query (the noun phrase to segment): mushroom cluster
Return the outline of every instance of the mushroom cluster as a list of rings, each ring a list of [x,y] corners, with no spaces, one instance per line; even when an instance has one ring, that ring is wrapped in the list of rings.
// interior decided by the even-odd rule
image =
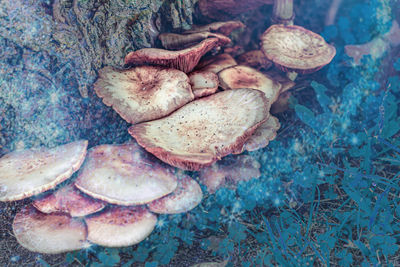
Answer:
[[[43,253],[57,253],[80,249],[95,244],[114,247],[126,246],[138,243],[148,236],[155,227],[158,213],[172,214],[189,211],[201,203],[202,193],[198,182],[173,167],[191,171],[200,171],[200,179],[212,193],[223,185],[234,185],[239,181],[260,176],[260,164],[250,156],[242,155],[220,161],[224,156],[265,148],[275,137],[281,123],[270,112],[279,112],[284,109],[290,94],[288,90],[296,84],[281,71],[294,71],[305,74],[318,70],[330,62],[335,54],[335,48],[326,43],[322,37],[299,26],[272,25],[262,36],[261,49],[248,51],[235,58],[222,47],[231,43],[229,36],[233,30],[245,27],[240,21],[229,21],[197,26],[181,34],[163,33],[159,38],[165,49],[147,48],[129,53],[124,60],[128,68],[122,69],[106,67],[99,71],[99,77],[94,86],[94,90],[107,106],[111,106],[122,118],[132,125],[128,130],[137,142],[118,145],[101,145],[93,147],[87,152],[87,141],[78,141],[51,149],[41,148],[10,153],[0,159],[0,201],[13,201],[35,196],[33,203],[23,209],[16,215],[13,225],[13,230],[19,243],[30,250]],[[76,178],[61,184],[72,176],[79,168]],[[212,55],[202,57],[212,50]]]
[[[110,106],[132,125],[128,131],[141,146],[161,160],[168,164],[185,170],[196,171],[209,166],[229,154],[239,154],[246,150],[253,151],[267,146],[269,142],[274,139],[280,126],[278,119],[270,114],[271,110],[278,112],[284,110],[290,95],[288,90],[296,84],[286,76],[283,71],[295,71],[303,74],[316,71],[331,61],[335,53],[335,48],[326,43],[322,37],[299,26],[272,25],[262,36],[261,49],[246,52],[235,58],[227,52],[202,57],[211,50],[221,51],[232,42],[228,35],[234,30],[245,26],[239,21],[226,21],[197,26],[181,34],[171,33],[163,33],[158,37],[165,49],[155,48],[145,48],[130,53],[125,57],[126,69],[118,69],[107,67],[101,70],[94,87],[96,92],[106,105]],[[273,63],[277,67],[271,71]]]
[[[178,173],[171,167],[159,162],[134,143],[119,145],[103,145],[92,147],[87,153],[87,141],[79,141],[50,149],[45,148],[25,150],[8,154],[0,159],[0,201],[14,201],[34,196],[32,203],[22,208],[16,215],[12,226],[15,236],[20,244],[31,251],[50,254],[82,249],[94,244],[110,247],[128,246],[139,243],[151,233],[157,222],[157,214],[175,214],[189,211],[201,202],[202,192],[198,183],[188,176]],[[79,169],[77,177],[60,184],[71,177]]]

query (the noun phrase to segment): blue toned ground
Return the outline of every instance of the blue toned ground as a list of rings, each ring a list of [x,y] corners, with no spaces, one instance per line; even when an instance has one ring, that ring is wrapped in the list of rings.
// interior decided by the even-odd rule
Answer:
[[[220,189],[213,195],[206,195],[200,206],[186,214],[160,217],[155,231],[143,242],[136,246],[119,249],[108,249],[94,246],[85,251],[51,256],[32,253],[20,247],[13,238],[10,225],[20,203],[0,204],[1,266],[48,265],[133,266],[189,266],[198,262],[228,260],[228,266],[400,266],[400,46],[392,43],[380,57],[364,56],[358,66],[345,52],[345,45],[365,43],[385,35],[391,27],[394,20],[400,21],[400,1],[391,0],[343,0],[333,25],[324,26],[325,16],[331,1],[324,0],[294,1],[296,14],[295,23],[321,34],[338,50],[333,62],[316,73],[298,77],[289,110],[278,116],[282,126],[276,139],[265,149],[250,153],[262,163],[262,177],[239,184],[236,190]],[[91,146],[104,143],[123,143],[130,139],[126,130],[128,125],[89,90],[89,98],[82,98],[79,91],[86,76],[89,85],[93,78],[89,71],[81,71],[81,61],[73,62],[70,56],[59,56],[56,42],[48,45],[50,17],[44,12],[39,20],[32,21],[30,27],[43,28],[40,35],[19,35],[17,27],[13,27],[14,32],[5,33],[5,24],[1,25],[0,40],[0,155],[21,147],[41,145],[55,145],[82,138],[88,138]],[[20,21],[20,28],[27,27],[26,22]],[[34,46],[29,46],[31,39],[37,39]],[[0,11],[0,19],[5,20],[4,15]],[[16,12],[23,12],[15,7]]]

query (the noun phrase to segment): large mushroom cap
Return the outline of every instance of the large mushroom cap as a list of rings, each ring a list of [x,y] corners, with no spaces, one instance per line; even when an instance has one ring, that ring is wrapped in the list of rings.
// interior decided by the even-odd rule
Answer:
[[[42,147],[37,149],[32,149],[12,152],[0,158],[0,201],[11,201],[23,199],[43,192],[52,188],[70,177],[75,171],[79,169],[86,155],[87,141],[78,141],[52,148],[46,148]]]
[[[253,134],[246,142],[244,146],[244,149],[249,151],[253,151],[266,147],[269,143],[271,141],[276,137],[277,132],[280,127],[280,125],[279,121],[276,117],[272,116],[269,116],[268,120],[267,120],[258,127]]]
[[[265,54],[267,58],[275,63],[275,65],[285,71],[290,70],[302,73],[310,73],[318,70],[330,62],[336,54],[336,48],[326,43],[324,39],[319,35],[300,26],[286,26],[276,24],[268,28],[261,37],[262,45],[262,50]]]
[[[247,66],[238,65],[236,66],[230,67],[223,70],[218,73],[220,83],[220,87],[221,87],[225,90],[231,89],[248,88],[259,90],[263,92],[270,103],[273,103],[278,97],[281,86],[280,84],[276,82],[271,78],[256,70]]]
[[[241,150],[244,143],[258,126],[263,122],[268,115],[268,102],[264,95],[261,91],[249,89],[238,89],[218,93],[194,101],[184,106],[167,117],[154,121],[138,124],[129,128],[129,133],[148,151],[167,163],[180,168],[190,170],[197,170],[202,167],[210,165],[217,160],[235,151]]]
[[[220,39],[216,38],[207,38],[196,45],[182,50],[175,51],[171,51],[162,49],[152,48],[146,48],[131,52],[125,57],[125,64],[130,65],[156,65],[168,67],[177,69],[182,71],[186,73],[190,72],[197,64],[202,56],[212,49],[219,45]]]
[[[116,207],[111,207],[101,213],[85,218],[88,230],[88,240],[96,244],[108,247],[118,247],[134,245],[145,239],[153,230],[157,221],[157,217],[145,208],[140,206],[128,207],[124,207],[114,206]]]
[[[130,123],[136,123],[160,118],[170,113],[190,101],[194,98],[189,82],[189,79],[184,72],[174,69],[166,69],[161,67],[149,66],[141,66],[126,70],[119,70],[109,67],[102,68],[99,73],[99,78],[96,82],[94,88],[98,96],[102,98],[105,104],[112,107],[124,119]]]
[[[15,237],[22,246],[32,251],[42,253],[53,254],[76,250],[77,250],[87,247],[86,236],[87,236],[85,224],[81,221],[62,214],[43,214],[31,206],[25,207],[19,212],[16,215],[12,226]]]
[[[202,192],[200,187],[198,183],[193,179],[188,176],[182,176],[178,181],[178,185],[175,191],[168,195],[162,198],[156,200],[147,204],[148,208],[153,212],[161,214],[173,214],[185,212],[189,211],[195,207],[201,202],[202,198]]]
[[[50,213],[59,212],[66,213],[73,217],[79,217],[88,215],[96,212],[101,210],[105,207],[105,203],[101,201],[93,199],[84,195],[77,189],[71,184],[69,184],[59,189],[53,193],[45,196],[39,199],[37,199],[33,202],[33,206],[43,213]]]
[[[150,160],[145,157],[141,148],[136,144],[126,144],[122,145],[102,145],[94,147],[89,150],[87,160],[78,175],[75,186],[82,191],[91,196],[113,204],[124,205],[135,205],[147,203],[171,193],[177,187],[177,179],[173,173],[171,168]]]

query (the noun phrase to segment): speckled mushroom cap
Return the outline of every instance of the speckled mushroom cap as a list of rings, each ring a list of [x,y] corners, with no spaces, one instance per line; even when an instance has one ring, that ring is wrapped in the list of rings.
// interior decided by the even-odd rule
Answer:
[[[87,141],[78,141],[52,148],[46,148],[44,147],[14,152],[7,154],[0,159],[0,201],[11,201],[23,199],[43,192],[53,188],[58,184],[69,178],[75,171],[79,169],[85,158],[87,145]]]
[[[230,67],[223,70],[218,73],[220,85],[224,90],[244,88],[249,88],[259,90],[263,92],[271,105],[278,97],[280,91],[281,85],[268,76],[250,67],[242,65],[238,65],[236,66]]]
[[[31,251],[42,253],[51,254],[61,253],[69,251],[79,250],[88,246],[86,239],[87,235],[85,224],[80,220],[75,219],[63,214],[45,214],[40,212],[30,205],[21,209],[16,215],[12,226],[14,234],[19,244]]]
[[[192,71],[199,61],[202,56],[212,49],[218,46],[220,41],[218,38],[207,38],[196,45],[182,50],[172,51],[162,49],[152,48],[146,48],[131,52],[125,57],[125,65],[155,65],[178,69],[186,73]]]
[[[179,178],[177,188],[170,194],[147,204],[148,208],[153,212],[161,214],[174,214],[179,213],[186,212],[194,208],[201,202],[202,198],[202,192],[200,187],[198,183],[193,179],[186,175]]]
[[[336,48],[326,43],[324,39],[319,35],[300,26],[286,26],[279,24],[275,24],[268,28],[261,37],[261,49],[265,54],[268,59],[274,62],[276,66],[284,71],[295,71],[303,74],[308,73],[315,72],[330,62],[336,54]]]
[[[253,151],[266,147],[269,143],[271,141],[276,137],[277,132],[280,127],[280,125],[279,120],[275,117],[271,115],[272,116],[269,116],[268,120],[261,124],[255,131],[252,135],[246,142],[244,146],[244,150]]]
[[[166,69],[162,67],[148,66],[142,66],[124,70],[120,70],[110,67],[105,67],[99,71],[99,77],[94,86],[97,95],[102,98],[104,103],[108,106],[112,106],[115,111],[124,119],[130,123],[137,123],[163,117],[194,99],[188,77],[184,72],[174,69]]]
[[[77,217],[86,216],[93,213],[97,212],[103,209],[107,205],[103,202],[90,197],[86,196],[73,186],[73,184],[69,184],[60,188],[54,192],[43,197],[36,199],[32,204],[40,211],[44,213],[49,213],[60,212],[69,214],[72,217]]]
[[[102,145],[91,148],[88,153],[87,159],[84,165],[80,171],[76,180],[75,185],[78,189],[91,196],[102,200],[112,204],[123,205],[135,205],[147,203],[171,193],[177,187],[177,179],[173,173],[173,169],[156,162],[156,159],[150,160],[144,154],[145,152],[136,144],[125,144],[123,145]]]
[[[192,101],[165,118],[135,125],[129,128],[129,132],[137,141],[140,145],[160,159],[173,166],[188,170],[196,170],[209,165],[221,158],[236,151],[242,150],[243,144],[260,124],[264,122],[268,115],[268,102],[263,92],[251,89],[238,89],[225,91]]]
[[[118,247],[134,245],[145,239],[153,230],[157,221],[157,217],[146,209],[145,207],[139,206],[127,207],[113,206],[97,214],[85,218],[88,230],[88,240],[96,244],[108,247]]]

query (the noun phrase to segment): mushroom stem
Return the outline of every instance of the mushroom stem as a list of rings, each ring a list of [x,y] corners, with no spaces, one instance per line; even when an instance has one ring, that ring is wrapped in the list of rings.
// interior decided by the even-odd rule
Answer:
[[[274,2],[273,13],[272,22],[275,24],[293,25],[294,16],[293,7],[293,0],[275,0]]]

